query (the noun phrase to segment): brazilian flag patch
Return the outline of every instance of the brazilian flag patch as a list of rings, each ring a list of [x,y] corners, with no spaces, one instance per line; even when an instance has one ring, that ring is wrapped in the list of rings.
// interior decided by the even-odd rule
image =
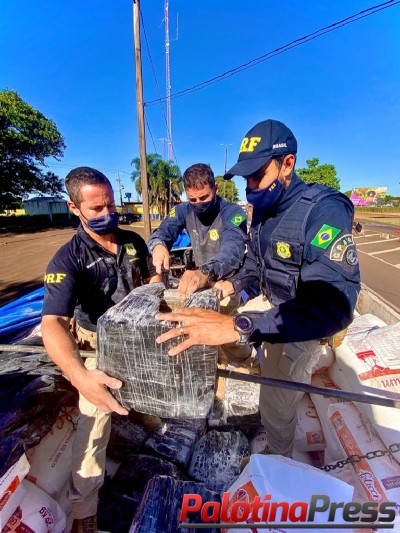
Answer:
[[[236,214],[231,220],[232,223],[236,226],[240,226],[240,224],[244,221],[246,217],[241,214]]]
[[[333,227],[328,225],[324,224],[315,236],[311,242],[311,244],[319,248],[325,249],[328,247],[338,234],[340,234],[342,230]]]

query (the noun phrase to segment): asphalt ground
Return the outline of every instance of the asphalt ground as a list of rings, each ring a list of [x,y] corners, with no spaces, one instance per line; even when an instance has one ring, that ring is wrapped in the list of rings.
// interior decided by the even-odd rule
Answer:
[[[60,247],[68,241],[76,232],[76,228],[63,228],[59,229],[49,229],[32,233],[18,233],[0,234],[0,307],[42,286],[45,269],[50,260]],[[143,225],[136,224],[130,225],[124,225],[120,228],[134,231],[143,237],[144,233]]]
[[[361,234],[355,237],[360,264],[361,276],[361,281],[376,292],[391,304],[400,309],[400,230],[396,227],[370,221],[366,221],[361,223],[363,224],[363,230]]]
[[[42,286],[44,272],[48,263],[57,250],[70,239],[76,230],[71,228],[45,230],[32,233],[10,234],[0,234],[0,307]],[[382,297],[400,309],[400,234],[397,227],[371,221],[363,221],[363,231],[361,235],[355,236],[360,261],[362,282],[382,296]],[[144,228],[139,222],[131,225],[122,225],[124,229],[135,231],[140,235],[144,237]]]

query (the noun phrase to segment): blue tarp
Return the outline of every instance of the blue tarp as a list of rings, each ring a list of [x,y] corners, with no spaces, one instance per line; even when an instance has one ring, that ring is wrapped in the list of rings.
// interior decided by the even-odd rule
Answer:
[[[6,337],[10,337],[20,332],[25,332],[40,323],[44,294],[44,286],[10,303],[0,307],[0,339]]]
[[[172,250],[179,248],[189,247],[191,244],[191,242],[189,234],[188,234],[185,229],[178,237],[174,243],[173,242]]]

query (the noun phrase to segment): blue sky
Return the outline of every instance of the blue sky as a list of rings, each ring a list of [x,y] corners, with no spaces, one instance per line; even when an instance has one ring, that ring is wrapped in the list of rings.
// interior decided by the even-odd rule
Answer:
[[[321,163],[332,163],[336,167],[343,191],[356,187],[387,186],[389,194],[400,196],[400,167],[397,160],[400,146],[400,8],[399,4],[296,48],[203,90],[172,100],[172,130],[175,155],[181,170],[196,162],[210,163],[217,175],[223,173],[225,149],[221,144],[228,144],[228,165],[234,164],[242,137],[259,120],[273,118],[284,121],[293,131],[299,143],[298,166],[303,167],[307,159],[319,157]],[[63,178],[72,167],[83,165],[92,166],[105,172],[117,190],[116,176],[119,170],[126,192],[135,193],[130,177],[131,159],[139,155],[134,78],[132,15],[132,3],[128,0],[66,0],[62,3],[51,0],[3,0],[0,4],[0,88],[15,89],[22,98],[54,121],[65,139],[67,147],[61,163],[48,161],[51,170]],[[242,2],[235,0],[169,0],[170,38],[175,38],[176,17],[179,13],[179,38],[170,45],[172,94],[215,76],[316,30],[374,5],[374,1],[287,0],[280,3],[269,0]],[[161,94],[165,96],[164,0],[142,0],[141,5],[146,33]],[[164,156],[162,138],[166,136],[165,118],[160,104],[146,107],[147,119],[157,152]],[[158,93],[142,32],[142,46],[145,102],[158,98]],[[147,152],[155,152],[151,136],[147,130]],[[243,178],[235,178],[242,200],[244,196]]]

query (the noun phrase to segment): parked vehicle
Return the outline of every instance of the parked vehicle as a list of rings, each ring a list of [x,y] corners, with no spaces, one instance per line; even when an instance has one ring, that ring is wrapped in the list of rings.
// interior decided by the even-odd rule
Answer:
[[[134,222],[137,222],[141,220],[141,215],[136,213],[120,213],[118,223],[121,224],[130,224]]]

